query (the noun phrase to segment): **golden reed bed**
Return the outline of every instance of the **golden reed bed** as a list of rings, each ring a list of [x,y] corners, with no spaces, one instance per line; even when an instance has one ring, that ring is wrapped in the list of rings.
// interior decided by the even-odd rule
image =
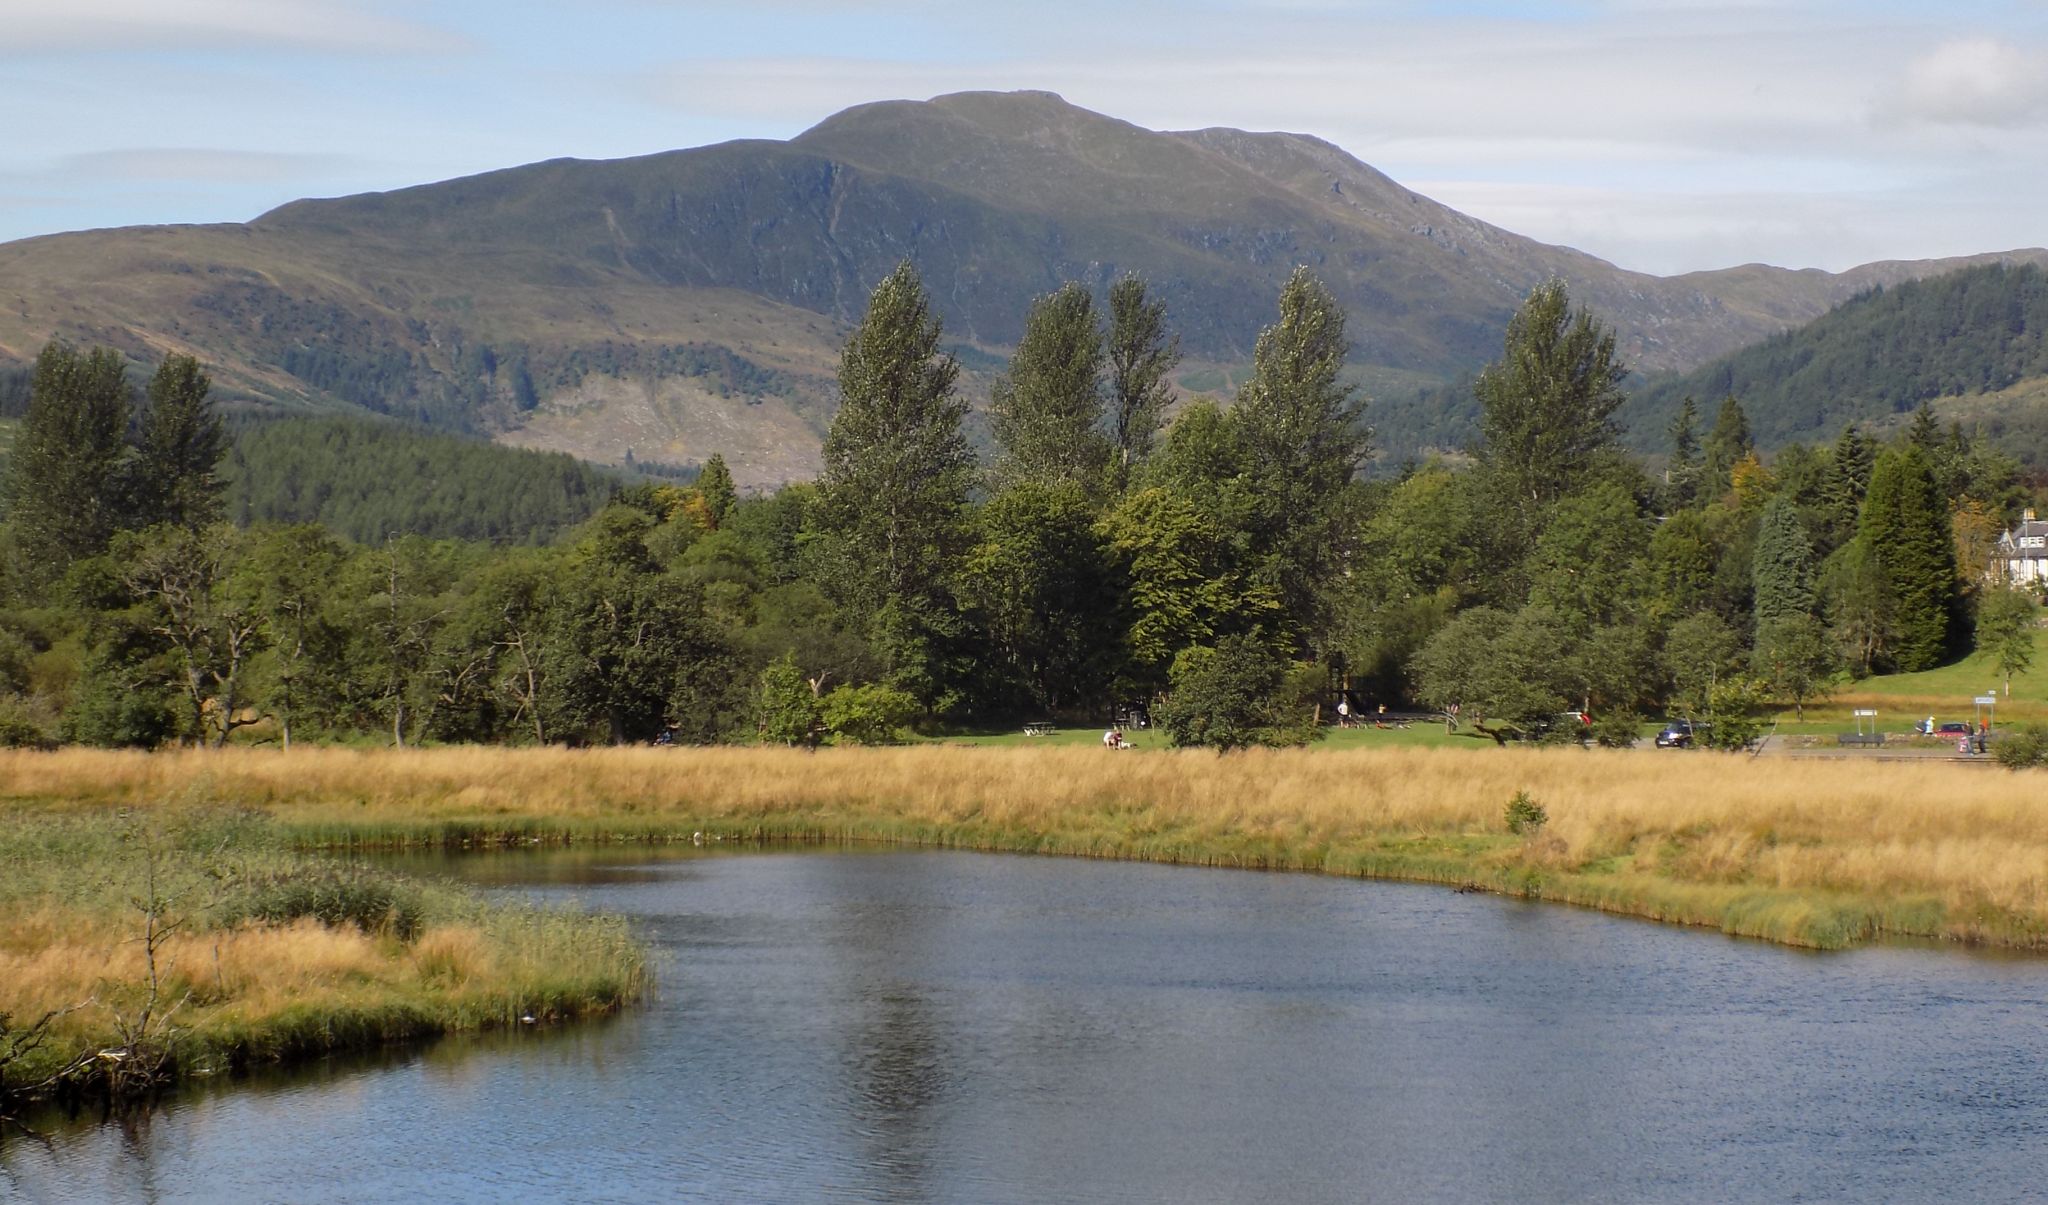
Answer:
[[[227,750],[148,754],[81,751],[0,754],[0,810],[216,804],[268,810],[309,845],[507,838],[650,839],[707,832],[745,836],[847,838],[1431,879],[1463,883],[1808,945],[1837,946],[1887,934],[2048,949],[2048,775],[1944,764],[1807,762],[1676,752],[1561,749],[1114,753],[1091,748],[1017,749],[921,746],[887,750],[637,749]],[[1520,790],[1546,807],[1549,821],[1534,837],[1507,834],[1502,808]]]

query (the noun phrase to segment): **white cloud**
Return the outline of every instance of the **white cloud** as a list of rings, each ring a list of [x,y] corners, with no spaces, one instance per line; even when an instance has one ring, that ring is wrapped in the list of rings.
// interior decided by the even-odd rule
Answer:
[[[0,35],[0,56],[24,56],[55,51],[157,50],[169,47],[219,49],[267,46],[354,52],[414,52],[447,49],[463,44],[457,36],[413,21],[395,19],[342,0],[6,0],[4,35]]]
[[[1907,64],[1899,101],[1900,110],[1907,119],[1935,123],[2014,128],[2032,123],[2048,113],[2048,55],[2022,49],[1992,38],[1972,38],[1947,42]]]

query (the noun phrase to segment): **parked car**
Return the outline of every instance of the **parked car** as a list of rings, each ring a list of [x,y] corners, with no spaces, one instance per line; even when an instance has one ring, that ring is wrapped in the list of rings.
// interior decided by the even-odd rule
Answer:
[[[1655,736],[1655,745],[1659,748],[1690,748],[1695,742],[1696,737],[1707,729],[1708,725],[1681,719],[1671,721]]]
[[[1972,726],[1967,722],[1953,721],[1941,723],[1936,730],[1937,734],[1946,736],[1969,735],[1973,732]]]

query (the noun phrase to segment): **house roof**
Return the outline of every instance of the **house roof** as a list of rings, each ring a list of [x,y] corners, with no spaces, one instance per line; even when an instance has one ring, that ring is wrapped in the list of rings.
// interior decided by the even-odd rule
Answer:
[[[2048,521],[2028,520],[2020,523],[2000,537],[1999,546],[2001,553],[2009,559],[2048,559]]]

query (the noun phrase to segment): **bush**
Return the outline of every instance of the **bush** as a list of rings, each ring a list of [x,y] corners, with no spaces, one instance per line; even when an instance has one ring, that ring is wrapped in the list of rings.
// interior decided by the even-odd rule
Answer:
[[[812,744],[820,716],[819,703],[796,661],[793,653],[787,653],[764,669],[757,686],[756,705],[758,720],[757,729],[763,742],[792,746]]]
[[[903,730],[919,712],[916,699],[905,691],[881,684],[841,686],[826,695],[823,705],[823,719],[836,744],[875,745],[900,743]]]
[[[1728,677],[1715,683],[1709,693],[1709,708],[1697,738],[1709,748],[1737,752],[1746,751],[1762,735],[1763,727],[1759,712],[1764,702],[1764,690],[1758,680],[1742,677]]]
[[[1302,697],[1304,678],[1288,662],[1255,635],[1223,637],[1213,648],[1193,647],[1177,655],[1170,672],[1171,694],[1158,713],[1173,746],[1208,746],[1224,751],[1255,746],[1297,746],[1319,737],[1312,699]]]
[[[1533,836],[1547,823],[1547,810],[1525,790],[1517,792],[1504,808],[1504,818],[1511,833],[1523,836]]]
[[[0,696],[0,747],[19,748],[51,748],[58,744],[54,734],[29,701],[19,696]]]
[[[2048,764],[2048,728],[2038,724],[2030,724],[2023,728],[2002,735],[1993,747],[1993,754],[2000,765],[2012,770],[2018,770]]]
[[[1628,748],[1633,746],[1640,734],[1642,718],[1632,710],[1616,708],[1604,712],[1591,724],[1591,734],[1596,743],[1605,748]]]

